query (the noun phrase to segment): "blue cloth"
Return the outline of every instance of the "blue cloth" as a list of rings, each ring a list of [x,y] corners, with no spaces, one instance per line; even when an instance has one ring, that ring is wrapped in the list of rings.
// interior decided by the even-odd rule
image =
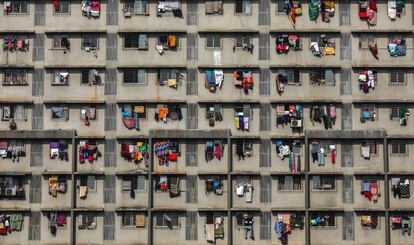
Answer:
[[[277,221],[276,223],[275,221],[274,229],[278,237],[278,239],[282,238],[283,236],[283,222],[281,221]]]
[[[370,192],[370,183],[368,182],[363,182],[362,188],[362,192]]]
[[[206,75],[209,88],[210,87],[215,87],[216,85],[214,70],[206,70],[205,74],[206,72]]]

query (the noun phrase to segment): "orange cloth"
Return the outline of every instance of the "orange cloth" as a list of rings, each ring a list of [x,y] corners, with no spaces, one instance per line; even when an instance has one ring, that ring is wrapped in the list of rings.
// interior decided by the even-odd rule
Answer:
[[[176,37],[173,35],[169,35],[167,41],[168,47],[171,48],[175,48],[176,46]]]
[[[164,108],[160,108],[159,111],[159,118],[161,119],[165,119],[166,117],[168,112],[168,108],[166,107],[162,107]]]

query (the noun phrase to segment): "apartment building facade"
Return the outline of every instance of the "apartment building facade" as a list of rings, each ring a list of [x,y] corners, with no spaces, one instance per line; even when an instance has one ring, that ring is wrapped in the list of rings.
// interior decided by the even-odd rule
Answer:
[[[0,244],[260,244],[358,244],[395,245],[414,244],[410,223],[414,220],[410,183],[414,178],[413,168],[414,130],[411,126],[410,112],[414,107],[413,43],[414,7],[412,1],[324,1],[319,5],[312,1],[248,0],[193,0],[181,1],[129,0],[53,0],[13,0],[0,2],[0,39],[3,45],[0,51],[0,102],[2,119],[0,123]]]

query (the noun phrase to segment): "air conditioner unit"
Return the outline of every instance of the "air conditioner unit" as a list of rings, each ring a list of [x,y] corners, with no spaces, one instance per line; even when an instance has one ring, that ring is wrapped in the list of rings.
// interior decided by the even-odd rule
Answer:
[[[16,194],[16,189],[14,188],[6,188],[5,191],[5,196],[15,196]]]
[[[298,128],[302,127],[302,120],[296,119],[292,119],[291,122],[291,127],[294,128]]]

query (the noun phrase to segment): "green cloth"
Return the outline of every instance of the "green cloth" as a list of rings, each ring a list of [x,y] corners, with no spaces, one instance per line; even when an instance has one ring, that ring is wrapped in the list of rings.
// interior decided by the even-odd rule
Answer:
[[[405,118],[407,111],[408,113],[407,107],[403,106],[399,107],[399,118]]]
[[[311,21],[313,21],[317,19],[319,14],[319,12],[320,0],[318,1],[319,0],[314,1],[316,0],[310,0],[309,7],[309,16]]]
[[[404,8],[405,6],[406,0],[397,0],[396,3],[397,8]]]
[[[11,230],[14,231],[21,231],[22,229],[22,224],[23,218],[22,214],[11,214],[10,217],[10,222]]]

